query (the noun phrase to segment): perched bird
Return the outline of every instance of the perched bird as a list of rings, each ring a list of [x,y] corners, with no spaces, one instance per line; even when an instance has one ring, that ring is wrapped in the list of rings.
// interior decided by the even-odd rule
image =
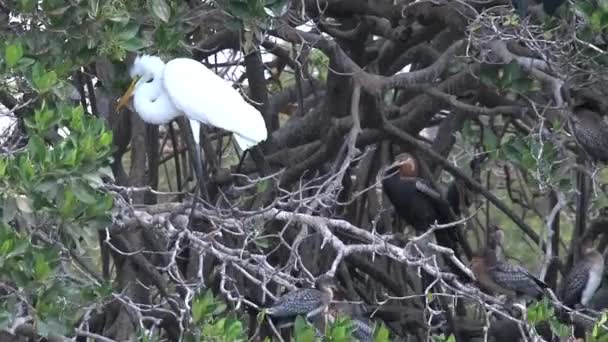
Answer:
[[[316,282],[316,288],[304,288],[289,292],[278,298],[276,302],[271,307],[266,309],[266,314],[278,318],[291,318],[300,315],[304,315],[308,319],[316,316],[326,311],[333,297],[333,288],[335,291],[335,285],[332,278],[326,275],[321,275]]]
[[[197,139],[198,124],[202,123],[221,128],[234,133],[234,137],[239,147],[244,151],[267,139],[267,131],[264,119],[258,110],[245,101],[237,91],[226,81],[215,74],[198,61],[186,58],[176,58],[165,64],[160,57],[147,55],[136,57],[130,72],[133,81],[117,105],[118,110],[127,104],[130,97],[134,96],[134,109],[145,122],[158,125],[167,123],[181,115],[189,118]]]
[[[398,215],[414,228],[419,234],[428,230],[434,223],[443,224],[457,221],[450,211],[450,204],[442,196],[429,182],[422,178],[418,177],[418,166],[416,160],[409,153],[404,153],[397,156],[396,160],[386,172],[387,176],[382,182],[383,190],[394,207]],[[439,229],[434,232],[438,244],[452,249],[458,254],[458,243],[460,239],[457,229],[460,227],[451,227],[443,229]]]
[[[559,293],[559,297],[563,304],[570,307],[580,304],[586,307],[590,302],[591,298],[599,287],[601,282],[604,268],[604,256],[593,247],[593,242],[590,238],[582,242],[581,248],[582,256],[573,266],[570,272],[562,282]]]
[[[522,296],[537,299],[541,299],[544,293],[543,289],[549,286],[536,277],[523,267],[518,265],[514,265],[498,259],[495,250],[489,247],[486,247],[474,254],[471,260],[471,267],[476,277],[479,287],[484,291],[493,294],[504,294],[511,298]]]
[[[570,129],[577,143],[595,162],[600,161],[605,163],[608,162],[608,125],[598,113],[587,107],[581,106],[574,108],[572,112],[568,117]]]

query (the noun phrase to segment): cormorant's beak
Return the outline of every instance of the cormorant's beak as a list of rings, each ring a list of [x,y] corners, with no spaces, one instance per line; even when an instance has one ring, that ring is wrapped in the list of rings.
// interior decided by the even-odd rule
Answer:
[[[129,100],[133,94],[135,86],[141,77],[142,76],[137,76],[131,83],[127,90],[124,94],[120,99],[117,105],[116,110],[116,111],[120,111],[124,106],[126,106]]]

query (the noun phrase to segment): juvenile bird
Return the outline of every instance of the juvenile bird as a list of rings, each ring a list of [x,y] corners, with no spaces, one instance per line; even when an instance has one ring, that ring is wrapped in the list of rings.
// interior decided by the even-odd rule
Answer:
[[[303,315],[308,319],[325,312],[332,299],[333,295],[332,289],[336,289],[332,278],[326,275],[321,275],[316,282],[316,288],[304,288],[289,292],[279,297],[275,303],[270,308],[266,309],[266,313],[271,316],[279,318],[296,317],[294,316]]]
[[[504,294],[511,298],[523,296],[533,298],[538,300],[542,298],[544,291],[543,289],[549,286],[536,277],[523,267],[518,265],[514,265],[507,262],[499,260],[494,249],[486,247],[474,254],[471,263],[472,269],[476,277],[479,286],[484,292],[488,292],[492,294]]]
[[[577,143],[595,162],[600,161],[605,163],[608,162],[608,123],[595,111],[585,106],[580,106],[574,108],[568,119],[571,131]]]
[[[563,281],[559,293],[559,297],[563,304],[570,307],[580,304],[586,307],[589,303],[594,294],[600,285],[604,268],[604,256],[593,247],[593,240],[587,239],[581,243],[582,254],[581,258],[574,264],[570,272]]]

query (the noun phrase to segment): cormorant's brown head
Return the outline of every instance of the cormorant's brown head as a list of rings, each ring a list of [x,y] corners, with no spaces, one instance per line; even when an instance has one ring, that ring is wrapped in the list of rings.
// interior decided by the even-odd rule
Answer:
[[[411,154],[407,153],[402,153],[396,157],[396,162],[400,165],[399,170],[401,177],[416,177],[418,174],[418,169],[416,160]]]

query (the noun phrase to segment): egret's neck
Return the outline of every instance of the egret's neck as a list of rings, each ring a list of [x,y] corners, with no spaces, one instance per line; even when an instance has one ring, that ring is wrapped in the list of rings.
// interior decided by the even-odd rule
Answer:
[[[142,82],[136,89],[134,97],[134,106],[136,111],[145,122],[153,124],[165,124],[180,115],[179,111],[172,103],[167,93],[163,89],[161,76],[157,76],[149,83]]]

